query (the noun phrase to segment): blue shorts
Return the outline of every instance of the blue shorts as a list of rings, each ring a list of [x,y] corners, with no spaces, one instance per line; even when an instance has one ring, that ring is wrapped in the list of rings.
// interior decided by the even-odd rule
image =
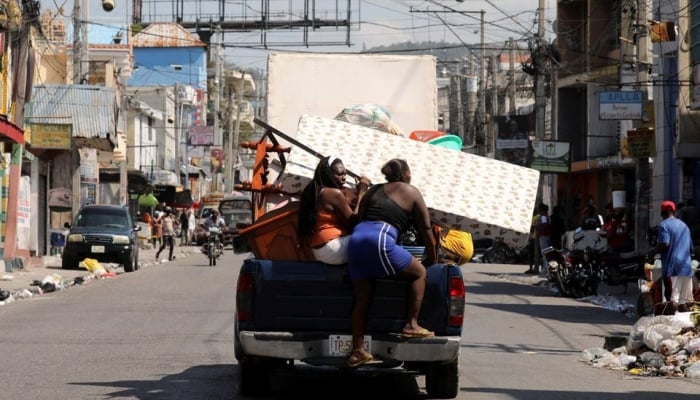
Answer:
[[[391,225],[381,221],[362,221],[355,227],[348,243],[348,266],[351,279],[354,280],[395,275],[409,266],[413,260],[413,256],[405,249],[396,243],[398,236],[398,230]]]

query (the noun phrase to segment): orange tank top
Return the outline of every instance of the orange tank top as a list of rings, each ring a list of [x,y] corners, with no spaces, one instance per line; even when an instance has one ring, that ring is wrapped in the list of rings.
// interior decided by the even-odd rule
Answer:
[[[343,224],[339,217],[334,213],[324,210],[320,210],[317,215],[317,220],[315,232],[311,240],[311,248],[317,248],[321,247],[331,240],[347,235],[350,232],[343,228]]]

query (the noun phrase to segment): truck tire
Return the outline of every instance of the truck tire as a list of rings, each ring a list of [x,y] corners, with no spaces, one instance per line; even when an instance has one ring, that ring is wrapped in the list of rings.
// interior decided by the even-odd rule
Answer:
[[[428,370],[425,377],[426,385],[426,392],[430,397],[447,399],[456,397],[459,389],[459,381],[458,360],[447,363],[434,363]]]
[[[268,368],[265,368],[265,363],[257,357],[249,356],[244,356],[239,360],[240,378],[240,384],[239,388],[241,396],[248,396],[252,397],[259,396],[264,396],[268,394],[270,389],[269,374],[270,372]]]

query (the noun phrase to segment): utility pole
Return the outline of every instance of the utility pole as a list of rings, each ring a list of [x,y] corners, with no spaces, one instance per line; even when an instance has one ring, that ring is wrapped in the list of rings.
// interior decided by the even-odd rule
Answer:
[[[535,87],[536,128],[535,133],[538,140],[544,140],[545,124],[545,112],[546,108],[545,87],[545,73],[543,60],[533,60],[536,64]],[[538,13],[538,30],[536,42],[537,54],[536,56],[539,56],[540,48],[544,43],[544,14],[545,0],[539,0]]]
[[[175,131],[175,172],[179,183],[181,183],[181,176],[182,172],[180,154],[181,133],[180,96],[180,88],[177,82],[174,85],[174,97]],[[188,176],[184,178],[188,181]]]
[[[458,130],[458,134],[464,143],[466,143],[465,131],[464,112],[463,102],[462,95],[462,83],[463,77],[460,73],[456,76],[451,76],[451,82],[455,82],[456,86],[457,118]]]
[[[219,145],[223,146],[222,133],[221,133],[219,117],[221,102],[221,81],[222,77],[221,70],[221,61],[222,53],[221,55],[222,41],[222,34],[219,24],[215,29],[215,33],[217,37],[217,41],[215,55],[215,82],[214,86],[215,90],[214,97],[214,145],[219,146]],[[217,172],[214,177],[214,184],[215,190],[219,190],[219,175]]]
[[[230,173],[232,153],[231,151],[233,139],[233,101],[234,97],[233,82],[233,77],[231,73],[226,73],[224,77],[224,84],[221,86],[225,89],[226,107],[225,111],[223,114],[225,120],[224,124],[225,128],[225,133],[223,136],[224,162],[224,191],[228,191],[233,188]]]
[[[486,107],[486,82],[485,59],[485,34],[484,30],[485,26],[485,10],[480,10],[480,52],[479,75],[479,117],[476,125],[479,127],[478,135],[483,139],[485,150],[487,147],[488,139],[486,136],[486,131],[485,126],[487,122]],[[485,155],[486,151],[481,155]]]
[[[515,45],[513,37],[509,37],[509,80],[510,78],[509,87],[509,115],[516,115],[516,92],[515,69]]]
[[[73,84],[77,84],[86,83],[88,79],[87,74],[88,72],[84,65],[87,61],[87,51],[88,41],[87,37],[88,33],[87,28],[83,21],[87,20],[87,14],[88,8],[87,4],[83,7],[83,0],[75,0],[72,14],[73,28],[73,49],[72,53],[73,59]]]
[[[245,71],[241,71],[240,89],[236,101],[237,108],[236,113],[235,127],[230,151],[231,157],[231,164],[229,169],[230,173],[230,188],[233,189],[235,177],[234,168],[235,165],[238,161],[239,149],[240,127],[241,110],[243,103],[243,96],[245,89]]]

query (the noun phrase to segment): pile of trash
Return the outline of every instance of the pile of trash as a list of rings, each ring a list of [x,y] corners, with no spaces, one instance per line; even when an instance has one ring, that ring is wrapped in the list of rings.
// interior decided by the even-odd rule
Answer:
[[[0,306],[11,303],[15,301],[64,289],[73,286],[84,284],[96,279],[101,279],[116,276],[115,272],[110,271],[96,260],[87,258],[78,265],[83,268],[89,271],[87,275],[70,280],[66,280],[59,274],[53,274],[45,276],[42,280],[34,280],[29,288],[21,289],[13,291],[4,290],[0,289]],[[6,274],[3,279],[9,280],[11,276]]]
[[[674,315],[641,317],[634,325],[626,340],[617,347],[609,349],[597,348],[585,349],[580,356],[580,360],[598,368],[606,368],[618,370],[625,370],[632,375],[700,378],[700,311],[679,312]]]

